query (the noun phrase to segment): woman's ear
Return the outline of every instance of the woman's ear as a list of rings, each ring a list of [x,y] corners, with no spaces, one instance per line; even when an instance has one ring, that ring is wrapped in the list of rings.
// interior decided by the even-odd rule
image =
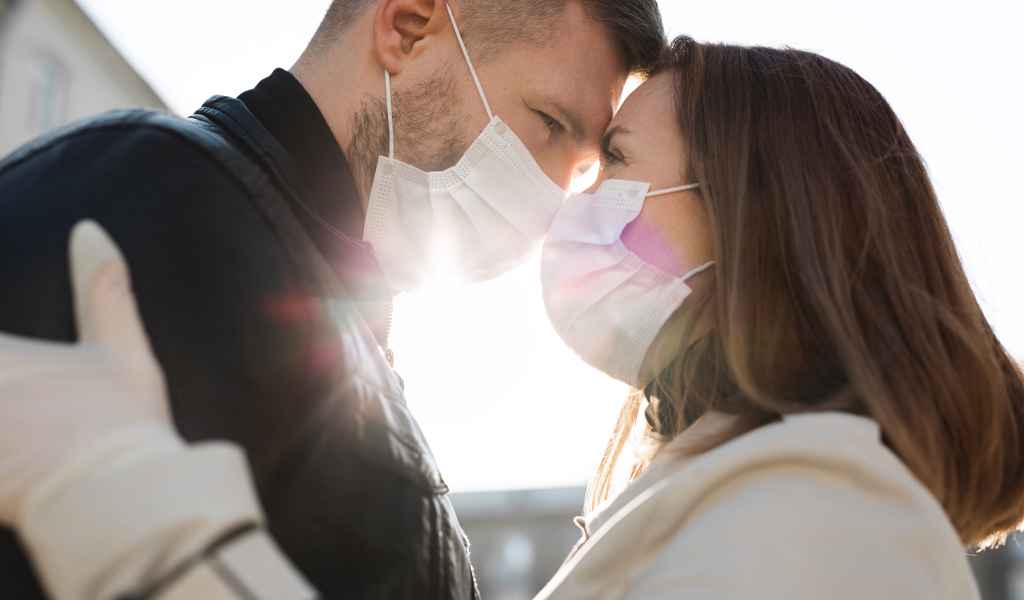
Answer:
[[[429,43],[451,27],[447,10],[447,0],[379,0],[374,17],[373,29],[375,54],[383,67],[393,75],[398,75],[412,61],[422,55]]]

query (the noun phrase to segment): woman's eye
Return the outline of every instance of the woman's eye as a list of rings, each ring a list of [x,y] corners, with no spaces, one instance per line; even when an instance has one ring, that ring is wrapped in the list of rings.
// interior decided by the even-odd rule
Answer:
[[[619,150],[612,145],[612,140],[608,135],[601,141],[600,154],[602,167],[625,164],[625,158]]]
[[[601,149],[601,161],[602,165],[607,166],[622,164],[624,161],[623,157],[611,148],[606,147]]]

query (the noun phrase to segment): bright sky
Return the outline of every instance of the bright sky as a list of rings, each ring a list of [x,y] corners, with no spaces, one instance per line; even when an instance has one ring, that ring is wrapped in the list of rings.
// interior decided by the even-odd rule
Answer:
[[[970,277],[998,334],[1013,353],[1024,358],[1024,270],[1021,265],[1024,211],[1020,177],[1024,170],[1024,100],[1018,27],[1024,20],[1024,4],[1008,0],[977,0],[969,4],[940,0],[774,0],[661,0],[671,34],[687,34],[701,40],[793,46],[825,54],[859,71],[889,98],[927,160]],[[582,484],[593,471],[626,390],[578,362],[551,331],[540,298],[536,263],[497,281],[453,290],[436,290],[400,298],[393,342],[399,367],[408,384],[408,400],[430,440],[448,482],[455,491]],[[237,95],[278,66],[290,67],[318,23],[328,0],[285,2],[266,0],[179,0],[161,3],[132,0],[80,0],[119,47],[178,112],[188,113],[212,94]]]

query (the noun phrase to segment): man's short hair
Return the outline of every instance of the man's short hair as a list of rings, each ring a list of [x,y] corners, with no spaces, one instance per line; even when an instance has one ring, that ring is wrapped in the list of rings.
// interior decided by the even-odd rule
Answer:
[[[569,0],[457,0],[463,7],[463,26],[467,40],[478,60],[485,61],[512,43],[527,43],[542,44],[556,34],[552,20],[562,14]],[[667,45],[666,35],[656,0],[578,0],[589,15],[608,30],[614,39],[628,70],[632,73],[649,74],[657,65]],[[333,0],[313,42],[326,45],[341,36],[362,11],[373,4],[375,0]]]

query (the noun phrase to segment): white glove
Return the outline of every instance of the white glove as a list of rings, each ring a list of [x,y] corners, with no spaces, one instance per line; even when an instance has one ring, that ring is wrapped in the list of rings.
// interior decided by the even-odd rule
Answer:
[[[109,599],[150,585],[235,527],[262,524],[263,518],[244,456],[238,447],[223,442],[186,446],[172,426],[163,375],[151,351],[131,292],[127,267],[114,242],[94,223],[81,224],[72,231],[70,253],[75,311],[81,340],[76,344],[50,343],[0,335],[0,524],[14,526],[35,563],[49,597],[59,600]],[[274,572],[271,584],[257,584],[256,589],[289,590],[288,594],[268,597],[303,598],[313,595],[264,533],[239,548],[263,558],[242,560],[237,571],[259,581],[259,576]],[[200,569],[176,584],[176,590],[194,590],[206,571]],[[224,561],[242,550],[227,549]]]
[[[75,312],[80,334],[78,344],[47,343],[0,334],[0,524],[15,526],[37,498],[57,490],[64,483],[81,477],[93,468],[104,468],[182,448],[182,443],[171,423],[163,375],[151,352],[131,290],[127,268],[114,242],[95,224],[87,221],[74,228],[70,246]]]

